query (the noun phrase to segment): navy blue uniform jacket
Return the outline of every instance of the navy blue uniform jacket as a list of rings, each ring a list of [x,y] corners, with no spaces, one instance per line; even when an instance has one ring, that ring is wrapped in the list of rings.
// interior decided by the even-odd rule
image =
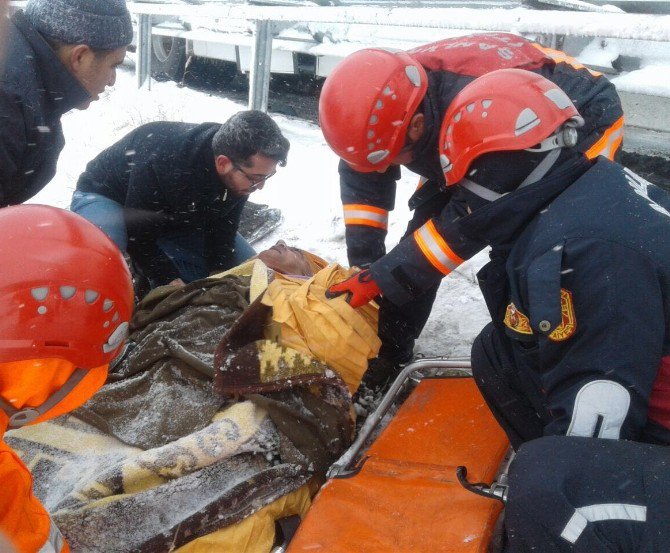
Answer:
[[[613,83],[583,67],[576,66],[560,52],[550,52],[519,36],[507,33],[485,33],[447,39],[408,51],[426,69],[428,76],[428,90],[421,106],[425,119],[425,132],[414,147],[414,161],[406,167],[422,177],[424,182],[411,198],[409,204],[416,212],[408,233],[432,219],[437,232],[455,254],[465,260],[482,249],[483,245],[464,238],[451,223],[464,213],[462,203],[450,201],[452,190],[446,188],[438,157],[438,135],[442,120],[453,98],[475,78],[493,70],[512,67],[534,71],[554,82],[567,93],[585,120],[585,125],[579,129],[579,147],[584,153],[597,142],[605,131],[624,115]],[[438,283],[446,275],[432,265],[412,236],[408,236],[384,257],[386,228],[348,223],[345,216],[348,257],[351,266],[371,266],[372,274],[387,299],[398,305],[410,302]],[[391,166],[385,173],[358,173],[341,160],[339,167],[342,204],[346,205],[363,205],[387,212],[394,209],[396,182],[400,175],[399,168]]]
[[[545,434],[570,434],[577,395],[590,382],[611,381],[623,386],[629,397],[616,399],[623,420],[620,436],[608,436],[639,441],[670,442],[670,194],[621,166],[599,157],[597,162],[573,161],[563,165],[542,181],[509,194],[463,218],[460,223],[463,234],[492,245],[491,262],[481,269],[478,278],[494,323],[508,339],[517,371],[534,387],[545,423]],[[602,420],[605,437],[612,421]]]

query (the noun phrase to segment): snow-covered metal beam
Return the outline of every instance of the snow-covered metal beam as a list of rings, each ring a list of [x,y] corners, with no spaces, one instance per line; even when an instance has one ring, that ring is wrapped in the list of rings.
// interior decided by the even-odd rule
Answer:
[[[387,25],[413,27],[492,31],[508,31],[522,33],[546,33],[588,37],[620,38],[655,41],[670,41],[670,15],[649,15],[622,13],[592,13],[580,11],[537,11],[520,8],[507,10],[497,9],[485,10],[465,8],[386,8],[358,6],[354,7],[270,7],[243,5],[216,5],[146,4],[137,2],[127,5],[134,13],[198,17],[221,19],[267,20],[271,21]]]

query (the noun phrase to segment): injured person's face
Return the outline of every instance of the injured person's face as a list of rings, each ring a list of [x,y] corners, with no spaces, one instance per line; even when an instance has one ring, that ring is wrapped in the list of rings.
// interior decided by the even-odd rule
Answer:
[[[258,254],[258,258],[271,269],[283,274],[306,276],[312,276],[313,272],[308,259],[302,250],[292,247],[288,247],[284,241],[280,240],[270,248]]]

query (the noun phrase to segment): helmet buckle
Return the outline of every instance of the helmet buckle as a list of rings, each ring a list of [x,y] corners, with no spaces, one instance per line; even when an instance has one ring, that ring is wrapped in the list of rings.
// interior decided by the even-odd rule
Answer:
[[[39,411],[33,408],[25,408],[13,414],[9,419],[9,424],[10,428],[18,428],[30,423],[37,419],[40,415]]]

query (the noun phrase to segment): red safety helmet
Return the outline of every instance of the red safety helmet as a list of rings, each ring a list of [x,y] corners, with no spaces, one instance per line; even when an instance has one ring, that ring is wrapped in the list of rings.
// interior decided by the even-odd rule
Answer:
[[[471,163],[486,152],[526,150],[541,152],[565,146],[575,146],[577,139],[576,127],[583,125],[584,121],[565,92],[549,80],[533,72],[517,69],[501,69],[481,76],[462,89],[453,100],[444,118],[439,136],[440,162],[448,185],[454,185],[464,177]]]
[[[365,49],[354,53],[338,64],[326,80],[321,93],[319,105],[319,121],[326,140],[332,149],[355,170],[363,172],[384,171],[403,147],[409,122],[419,106],[427,90],[427,76],[423,67],[406,52],[391,52],[379,49]]]
[[[133,307],[133,290],[131,277],[122,253],[102,231],[79,215],[58,208],[36,205],[22,205],[0,209],[0,262],[3,268],[0,274],[0,362],[54,358],[63,359],[82,369],[90,369],[107,364],[118,354],[126,338]]]

